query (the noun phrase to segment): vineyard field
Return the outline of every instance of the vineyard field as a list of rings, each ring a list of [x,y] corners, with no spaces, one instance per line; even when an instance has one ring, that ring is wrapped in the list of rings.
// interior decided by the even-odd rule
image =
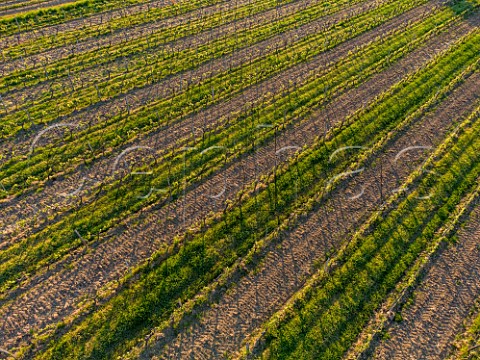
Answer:
[[[192,359],[251,359],[374,360],[480,359],[480,1],[471,0],[0,0],[0,359]]]

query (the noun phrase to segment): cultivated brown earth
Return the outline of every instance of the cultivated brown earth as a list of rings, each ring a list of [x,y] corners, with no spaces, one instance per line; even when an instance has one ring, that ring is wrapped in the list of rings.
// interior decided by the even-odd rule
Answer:
[[[480,208],[478,204],[457,234],[457,241],[443,250],[433,259],[433,263],[419,286],[413,294],[413,302],[401,311],[403,320],[398,323],[393,323],[388,329],[391,338],[380,343],[377,348],[374,355],[374,359],[445,359],[452,350],[451,346],[456,334],[461,331],[463,322],[480,294],[480,264],[478,260],[480,253]]]

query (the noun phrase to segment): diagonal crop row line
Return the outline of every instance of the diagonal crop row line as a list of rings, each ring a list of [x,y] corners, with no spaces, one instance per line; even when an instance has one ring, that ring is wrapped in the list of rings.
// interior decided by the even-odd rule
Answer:
[[[25,121],[31,117],[30,113],[27,113],[19,118],[17,117],[16,121],[5,119],[4,131],[11,133],[11,131],[6,129],[13,127],[18,129],[14,131],[18,131],[26,124],[22,124],[22,120]],[[128,88],[133,87],[133,81],[132,77],[127,78],[127,75],[125,75],[120,79],[113,79],[118,80],[116,84],[112,84],[116,90],[121,92],[124,85]],[[215,80],[219,81],[221,77],[225,78],[230,73],[235,72],[237,76],[243,76],[243,71],[245,67],[249,66],[243,63],[239,68],[232,69],[231,71],[226,73],[224,72],[214,79],[208,79],[207,81],[213,82]],[[271,68],[276,64],[269,64],[270,71],[278,72],[279,71],[286,66],[291,66],[295,63],[306,61],[306,59],[303,60],[296,57],[292,59],[293,64],[288,61],[289,58],[287,57],[287,62],[282,63],[282,68],[276,69]],[[52,117],[48,112],[45,107],[46,106],[41,106],[40,111],[34,116],[38,117],[43,114],[42,122],[45,123]],[[276,56],[270,53],[265,56],[256,60],[253,66],[259,66],[269,61]],[[151,74],[143,74],[143,75],[137,75],[137,79],[140,76],[140,80],[144,83],[148,83]],[[70,100],[68,107],[72,108],[70,107],[76,108],[78,102],[85,101],[85,99],[74,99],[73,104]],[[163,70],[163,76],[167,76],[172,72],[172,65],[168,68]],[[290,53],[292,49],[283,49],[277,56],[283,55],[283,53]],[[144,106],[143,113],[149,110],[152,111],[150,104],[148,107]],[[305,50],[305,39],[300,42],[303,43],[303,47]],[[191,66],[191,60],[189,64],[184,64],[187,68]],[[263,78],[268,76],[270,74],[266,73]],[[188,89],[192,92],[196,89]],[[298,47],[302,44],[297,44]],[[53,118],[54,118],[58,115],[54,115]],[[209,88],[209,95],[211,91]],[[174,68],[176,64],[175,63],[173,66]],[[336,29],[339,31],[342,29]],[[293,45],[292,48],[296,48]],[[241,84],[244,86],[246,84]],[[341,32],[346,33],[344,31]]]
[[[185,98],[189,96],[190,94],[190,93],[186,95],[185,94],[181,94],[183,95],[183,98]],[[209,95],[210,94],[211,88],[210,86],[208,90]],[[119,117],[115,118],[115,120],[120,120],[117,118]],[[161,104],[165,105],[167,104],[163,103]],[[172,100],[173,99],[170,99],[170,103]],[[145,114],[145,109],[144,112]],[[225,76],[224,74],[223,76]]]
[[[193,86],[200,79],[196,77],[195,78],[195,74],[201,74],[200,71],[201,70],[208,72],[211,74],[212,72],[216,73],[221,72],[223,67],[223,72],[228,68],[226,63],[228,59],[224,58],[223,64],[220,58],[215,61],[214,63],[210,62],[209,57],[202,59],[203,63],[200,67],[193,65],[194,70],[190,72],[190,78],[189,82],[188,87]],[[230,59],[230,66],[238,66],[233,63],[240,64],[245,63],[247,58],[247,52],[250,51],[250,58],[253,56],[257,56],[258,52],[253,51],[256,50],[264,50],[269,52],[272,50],[267,46],[270,41],[266,41],[258,44],[258,46],[254,46],[254,48],[247,48],[248,51],[241,51],[238,58],[233,58],[229,54],[228,58]],[[151,94],[155,93],[155,89],[157,89],[157,98],[162,96],[158,94],[158,87],[161,87],[162,83],[155,83],[157,84],[148,85],[143,87],[136,85],[135,86],[136,89],[128,94],[129,99],[131,96],[133,100],[133,107],[140,106],[140,104],[136,105],[135,102],[137,101],[135,96],[138,95],[144,98],[147,97],[151,97]],[[173,92],[173,87],[178,88],[178,82],[182,83],[186,80],[188,80],[188,74],[182,73],[176,72],[175,78],[170,79],[171,75],[167,74],[160,76],[151,73],[147,73],[146,80],[144,75],[142,78],[144,83],[147,79],[150,83],[153,78],[152,76],[158,77],[162,77],[166,78],[165,84],[167,87],[169,83],[170,84],[169,88],[171,88]],[[23,119],[25,116],[33,121],[31,117],[32,115],[37,118],[40,116],[39,114],[43,109],[44,113],[49,107],[48,105],[52,103],[52,99],[57,101],[58,95],[53,99],[53,92],[50,97],[52,97],[46,105],[31,106],[26,114],[22,112],[15,115],[22,115]],[[85,111],[91,110],[96,111],[97,104],[93,103],[88,107],[83,109],[79,112],[75,111],[73,115],[76,113],[76,117],[82,117],[86,116],[91,118],[93,116],[85,113]],[[87,84],[90,84],[90,91],[95,90],[99,91],[98,84],[93,83],[89,80],[87,80]],[[119,97],[117,94],[116,99],[112,99],[105,105],[111,105],[112,108],[114,101],[119,102]],[[112,81],[107,81],[103,86],[100,84],[102,88],[109,82],[111,83],[117,81],[125,81],[122,79],[112,79]],[[151,101],[153,99],[143,99],[145,100],[141,103],[145,106],[145,102]],[[276,36],[270,40],[275,40],[272,42],[278,42],[278,36]],[[185,64],[181,66],[192,67],[191,60],[189,65],[185,63]],[[57,84],[60,85],[69,87],[68,81],[64,84]],[[85,99],[85,97],[82,101],[92,102],[92,99]],[[173,95],[167,92],[164,96],[169,97]],[[25,106],[34,105],[30,102],[26,102]],[[67,93],[65,93],[60,96],[72,96]],[[83,85],[85,78],[80,79]],[[183,91],[181,83],[179,91]],[[106,101],[102,100],[102,102],[98,104],[104,107],[101,103]],[[189,60],[187,56],[185,61]],[[169,72],[164,69],[163,72]],[[85,93],[85,90],[80,90],[84,93]],[[35,114],[35,109],[37,110],[37,114]],[[144,93],[148,93],[149,94],[141,95]],[[187,88],[187,84],[185,84],[185,88]],[[250,38],[249,42],[253,40]],[[72,120],[76,121],[74,117]],[[171,68],[171,65],[167,66]],[[176,79],[177,83],[174,83]],[[122,95],[126,97],[128,95]],[[57,85],[53,86],[56,88]],[[210,52],[212,51],[206,50]],[[77,100],[74,101],[78,102]]]
[[[134,52],[128,55],[132,49],[130,46],[121,46],[109,56],[110,49],[95,51],[94,55],[88,53],[76,58],[76,62],[85,68],[82,58],[83,57],[96,66],[91,70],[98,70],[96,62],[99,58],[103,62],[110,62],[107,68],[102,68],[108,75],[106,80],[82,78],[82,86],[71,79],[64,79],[65,85],[72,88],[72,92],[60,96],[65,97],[75,95],[73,88],[79,88],[79,105],[87,101],[89,102],[96,101],[100,90],[102,98],[108,98],[119,93],[111,91],[112,85],[118,88],[120,83],[129,82],[137,79],[136,88],[144,86],[176,73],[183,72],[204,62],[226,55],[237,49],[239,44],[248,46],[270,38],[284,31],[293,29],[301,24],[308,24],[324,15],[333,14],[350,1],[342,0],[337,5],[326,10],[322,9],[317,5],[307,9],[264,24],[261,22],[252,27],[246,28],[239,27],[235,33],[228,33],[218,39],[203,39],[198,47],[192,47],[189,41],[180,46],[177,50],[168,51],[164,46],[159,45],[150,50],[146,49],[148,41],[144,39],[140,40],[140,45],[132,44]],[[57,63],[54,67],[56,72],[64,78],[76,64],[68,59],[63,61],[63,66]],[[47,107],[43,103],[32,99],[29,103],[29,120],[39,120],[35,109],[42,110]],[[59,98],[52,93],[59,88],[59,84],[52,83],[55,85],[43,93],[43,100],[50,104]],[[128,65],[120,65],[111,61],[113,57],[122,59],[127,54],[129,59]],[[20,82],[21,78],[15,75],[12,79],[16,82]],[[44,76],[43,69],[38,69],[38,76]],[[22,114],[23,119],[27,119],[27,114]],[[145,66],[149,67],[149,71],[145,73]],[[128,86],[121,91],[129,90]],[[192,63],[192,58],[197,60]],[[43,121],[48,123],[48,118]],[[158,49],[158,53],[152,51]],[[86,85],[88,89],[83,89]]]
[[[10,16],[28,12],[35,10],[49,8],[56,6],[61,5],[72,2],[71,0],[33,0],[28,2],[14,1],[0,2],[0,13],[4,16],[8,15]]]
[[[198,33],[203,32],[206,37],[214,37],[216,32],[220,34],[228,31],[235,31],[237,25],[241,27],[243,23],[249,21],[250,26],[256,22],[256,18],[268,17],[272,18],[284,16],[294,10],[298,10],[305,7],[306,0],[296,0],[279,3],[277,10],[273,16],[271,11],[260,11],[252,10],[251,20],[238,17],[230,21],[225,21],[214,29],[210,29],[205,24],[199,27],[196,23],[203,19],[203,23],[214,13],[228,12],[245,4],[249,0],[238,0],[234,3],[219,3],[205,8],[201,8],[173,18],[159,19],[152,23],[144,23],[131,27],[118,29],[102,35],[97,32],[94,37],[88,37],[82,41],[76,41],[71,44],[67,44],[65,38],[63,43],[55,41],[55,47],[43,47],[40,52],[25,56],[25,53],[19,58],[5,62],[2,67],[2,73],[7,74],[22,68],[27,69],[35,69],[48,66],[48,62],[56,62],[69,57],[73,54],[82,54],[95,49],[99,50],[105,47],[113,48],[119,44],[127,45],[142,38],[148,42],[144,45],[145,51],[152,51],[161,39],[180,39],[184,42],[189,41],[193,47],[193,36],[188,35],[190,28],[196,25]],[[167,36],[168,30],[179,29],[183,32]],[[14,50],[11,46],[9,51]]]
[[[430,244],[418,258],[388,297],[363,331],[356,347],[352,347],[349,351],[349,357],[358,355],[363,358],[374,351],[379,354],[384,351],[389,352],[397,347],[400,337],[402,353],[410,352],[415,347],[415,356],[420,353],[431,352],[430,341],[418,347],[414,342],[419,335],[429,341],[432,332],[437,336],[441,333],[442,340],[437,343],[434,350],[436,354],[445,353],[447,347],[451,342],[453,333],[473,302],[477,291],[474,280],[470,278],[478,273],[478,269],[468,263],[467,247],[457,250],[453,261],[452,256],[453,248],[445,248],[453,239],[462,237],[459,228],[473,220],[467,218],[475,214],[475,208],[480,198],[480,184],[456,207],[449,221],[439,234],[434,242]],[[404,325],[412,330],[411,337],[403,338],[401,333],[393,339],[384,344],[378,344],[380,334],[393,325],[391,314],[395,311],[399,314],[411,295],[417,298],[414,308],[405,308],[405,314],[409,319],[405,323],[399,324],[403,329]],[[425,324],[425,320],[414,319],[412,324],[411,313],[418,311],[417,299],[424,303],[425,297],[421,300],[416,297],[419,293],[421,298],[426,288],[427,284],[435,287],[428,290],[429,295],[427,302],[431,312],[432,306],[436,306],[434,312],[438,314],[434,326],[435,331],[430,332],[430,324]],[[434,288],[439,284],[436,280],[441,276],[445,276],[446,283],[441,284],[448,286],[449,291],[463,293],[460,299],[456,296],[444,298],[438,288]],[[452,285],[450,277],[443,272],[462,269],[461,280]],[[366,334],[371,334],[368,340],[364,340]],[[455,260],[461,260],[457,265]],[[444,266],[449,265],[447,270]]]
[[[150,3],[142,6],[147,9],[127,15],[104,20],[95,26],[91,23],[80,26],[73,27],[53,33],[43,32],[43,29],[38,30],[39,35],[23,41],[10,44],[4,47],[3,56],[6,63],[5,69],[10,69],[8,65],[11,61],[21,59],[26,65],[29,56],[37,54],[45,53],[49,50],[59,49],[60,47],[74,46],[76,54],[80,53],[81,46],[84,41],[105,39],[114,35],[119,35],[120,39],[127,34],[136,33],[136,29],[151,27],[150,33],[161,25],[169,27],[173,27],[183,23],[189,23],[193,25],[192,20],[200,20],[213,13],[218,12],[228,12],[233,9],[241,6],[248,1],[235,1],[235,3],[226,3],[219,0],[211,1],[199,3],[194,7],[190,7],[188,11],[182,11],[178,13],[166,12],[164,7],[157,7],[158,3]],[[34,68],[40,65],[31,62]],[[252,5],[252,0],[248,2]],[[111,40],[107,43],[111,44]],[[123,41],[128,40],[123,38]]]
[[[391,26],[390,27],[391,29]],[[317,62],[318,64],[318,61]]]
[[[207,336],[205,336],[209,334],[205,334],[204,335],[203,330],[207,331],[212,329],[210,328],[204,324],[202,322],[202,325],[200,325],[195,329],[196,337],[192,337],[192,336],[188,330],[186,337],[182,337],[181,341],[189,341],[190,345],[193,346],[195,345],[197,349],[203,348],[201,343],[202,339],[209,343],[208,351],[206,348],[204,353],[203,351],[203,356],[209,356],[204,354],[206,353],[211,352],[214,345],[211,343],[212,339]],[[227,329],[221,329],[227,333],[219,333],[217,338],[216,336],[216,341],[219,346],[220,347],[224,347],[223,344],[222,339],[225,340],[228,338],[228,343],[232,343],[231,339],[226,336],[226,334],[231,334],[233,331],[232,327]],[[245,322],[245,318],[249,318],[244,313],[246,307],[250,307],[252,306],[248,306],[244,303],[245,299],[244,300],[243,296],[241,300],[242,308],[240,311],[242,312],[242,318]],[[264,298],[270,299],[266,302],[270,305],[270,300],[274,301],[270,295],[272,294],[265,294],[265,291],[262,292],[262,286],[257,286],[260,287],[259,291],[260,291],[262,295],[262,299],[266,299]],[[263,309],[257,312],[258,317],[258,313],[262,313],[266,312],[264,307],[269,307],[265,304],[259,305],[258,304],[255,306],[261,306],[262,308]],[[230,303],[228,304],[223,304],[225,309],[226,306],[230,310],[232,308],[230,307],[235,307],[235,304]],[[257,284],[253,281],[258,280],[255,275],[255,280],[251,278],[252,282],[250,284],[254,289]],[[261,271],[262,277],[263,279],[263,274],[270,272],[267,268],[265,271]],[[159,347],[155,347],[154,353],[157,353]],[[245,285],[243,288],[244,292],[245,291],[249,288]],[[222,319],[223,319],[222,313],[220,311],[219,315],[221,320]],[[241,335],[244,330],[243,328],[238,331]],[[238,279],[232,281],[234,282],[232,283],[237,284],[238,283]],[[276,264],[279,260],[276,256],[274,264],[275,262]],[[227,319],[223,321],[233,321],[233,319]],[[282,292],[285,287],[286,286],[281,286]],[[215,306],[214,314],[218,310]],[[399,129],[396,133],[401,132]],[[248,326],[244,323],[241,324],[246,326]],[[142,347],[143,343],[138,346]],[[163,336],[159,336],[161,337],[163,342]],[[307,226],[304,230],[308,229],[308,227]],[[270,264],[270,266],[275,266],[272,264]],[[219,327],[220,327],[218,323],[217,325]],[[234,300],[232,299],[232,301],[236,301]],[[251,304],[249,303],[249,305],[253,305]],[[235,335],[239,335],[238,333]],[[272,286],[274,286],[273,283]],[[236,330],[238,330],[237,327]]]
[[[65,274],[65,271],[57,272],[51,268],[48,272],[54,272],[54,280],[53,283],[51,277],[48,281],[51,285],[46,285],[48,289],[50,286],[53,288],[57,288],[57,284],[72,284],[70,289],[76,294],[73,296],[77,296],[77,291],[72,289],[79,286],[85,290],[86,288],[82,286],[91,286],[89,279],[88,270],[90,268],[93,272],[91,273],[97,273],[97,271],[102,274],[101,276],[105,279],[111,279],[112,274],[107,271],[105,267],[112,268],[108,264],[110,261],[110,259],[118,258],[117,251],[120,255],[120,257],[125,259],[128,257],[130,262],[137,263],[136,255],[130,253],[131,246],[132,244],[130,240],[134,236],[138,238],[145,239],[151,236],[164,237],[169,237],[169,233],[163,233],[163,227],[156,225],[156,230],[151,233],[141,235],[137,234],[133,235],[128,233],[122,234],[122,237],[117,239],[113,242],[108,242],[103,244],[95,250],[96,254],[92,254],[95,260],[92,264],[92,255],[81,259],[77,266],[82,270],[75,276],[81,276],[82,280],[80,281],[90,285],[80,285],[77,278],[77,280],[70,279],[68,270]],[[34,313],[38,313],[38,307],[42,307],[41,303],[36,306],[33,302],[29,304],[29,300],[27,298],[33,299],[30,295],[25,299],[20,300],[24,305],[20,307],[18,312],[14,309],[17,307],[11,307],[9,311],[13,311],[16,315],[10,315],[6,314],[7,318],[10,323],[13,321],[14,324],[16,324],[23,329],[26,329],[21,324],[28,320],[25,317],[24,311],[28,311],[27,318],[32,316],[36,319],[38,319]],[[136,249],[142,253],[142,257],[140,261],[148,256],[141,250],[138,248],[144,248],[146,244],[144,239],[140,242],[132,239],[132,241],[137,243]],[[443,41],[447,41],[444,48],[446,48],[448,43],[452,40],[456,38],[456,37],[453,33],[449,33],[448,37],[444,36],[440,37],[444,40],[437,39],[436,42]],[[53,292],[49,292],[53,299],[58,299],[58,302],[68,294],[62,291],[61,296],[59,293],[56,297]],[[151,219],[152,222],[156,224],[160,222],[156,221],[163,218],[167,212],[162,210],[161,215],[159,214],[158,219]],[[420,66],[420,63],[412,62],[414,60],[409,58],[406,62],[401,62],[405,65],[409,63]],[[46,274],[40,274],[40,277],[36,275],[32,283],[35,283],[42,277],[46,276]],[[48,298],[42,298],[41,302],[42,301],[49,303],[56,303],[57,300],[53,301],[48,301]],[[268,154],[269,154],[274,150],[266,150],[268,151],[263,151],[263,155],[267,155],[267,159],[269,158]],[[461,34],[465,34],[466,30],[465,29],[457,33],[457,36],[461,36]],[[388,73],[396,74],[396,71],[393,69],[389,69]],[[115,266],[118,270],[119,265],[121,268],[123,263],[116,263]],[[236,175],[227,175],[228,178],[235,178]],[[424,52],[420,49],[416,52],[420,54]],[[39,313],[40,318],[42,318],[46,315]],[[232,172],[236,168],[239,166],[232,166]],[[43,287],[48,283],[44,282],[40,285]],[[383,78],[388,75],[386,73],[379,78]],[[104,255],[109,253],[111,255],[104,258]],[[392,82],[387,82],[392,84],[397,80],[392,80]],[[374,92],[380,92],[380,87]],[[438,53],[442,49],[436,48]],[[44,292],[37,287],[37,291]],[[55,266],[58,270],[58,264],[55,264]],[[62,311],[63,313],[66,311],[64,307]],[[71,298],[69,296],[68,301],[70,302]],[[27,310],[32,306],[31,311]],[[197,215],[194,211],[193,216]],[[105,248],[109,248],[110,250],[107,249],[105,253]],[[397,78],[401,77],[399,73]],[[147,229],[153,229],[151,226]],[[427,56],[427,60],[431,56]],[[74,280],[74,284],[70,281]],[[243,182],[240,178],[240,182],[244,183]],[[374,94],[370,97],[373,98]],[[83,268],[86,266],[88,269]],[[418,57],[416,56],[417,60],[418,62]],[[92,270],[96,268],[98,270]],[[23,283],[21,287],[24,287]],[[447,38],[451,40],[446,40]],[[147,251],[148,254],[150,251]],[[211,183],[210,181],[207,183]],[[23,313],[24,315],[20,315]],[[117,245],[113,244],[116,243]],[[90,260],[86,259],[89,258]],[[270,148],[273,149],[273,147]],[[191,213],[191,211],[188,212]],[[121,239],[124,238],[124,240]],[[137,251],[134,252],[137,253]],[[60,279],[63,278],[63,280]]]
[[[3,0],[1,1],[0,2],[0,11],[4,12],[2,11],[9,9],[13,9],[17,7],[21,7],[26,5],[25,2],[19,1],[13,1]],[[28,2],[28,5],[32,5],[45,2],[48,2],[48,0],[33,0]]]
[[[150,93],[154,93],[156,87],[157,95],[158,98],[158,87],[157,85],[153,87],[148,87],[147,89],[137,92],[135,92],[136,95],[141,96],[144,98],[150,96]],[[91,124],[92,120],[94,123],[96,119],[93,119],[92,115],[84,112],[80,114],[77,115],[82,119],[85,117]],[[170,87],[168,91],[163,89],[159,92],[165,93],[165,97],[170,95]],[[172,88],[172,93],[176,93],[178,87],[177,85],[179,84],[175,84],[175,89]],[[115,103],[118,107],[119,99],[118,99],[113,103],[109,103],[113,105]],[[74,122],[77,120],[74,118],[70,118],[72,119],[67,119]],[[133,101],[133,103],[137,102],[136,98],[134,96]],[[222,64],[223,68],[227,68],[226,64]],[[120,110],[113,109],[117,114]],[[144,99],[143,103],[144,105],[146,100],[146,103],[148,99]],[[242,54],[242,57],[247,56],[247,54]],[[176,80],[178,81],[179,79],[182,83],[182,78],[180,78]],[[179,88],[181,92],[182,91],[182,87],[180,86]],[[108,109],[104,110],[101,111],[108,111]],[[208,72],[208,65],[206,69]],[[129,97],[129,104],[130,102],[130,95]],[[267,45],[261,45],[264,47]],[[144,96],[144,95],[148,95],[149,96]],[[172,86],[174,85],[172,82]],[[146,93],[148,90],[148,94]]]
[[[66,221],[68,223],[69,221],[72,225],[75,221],[72,219],[80,217],[84,212],[89,213],[94,209],[100,204],[102,204],[106,202],[110,202],[112,198],[117,198],[118,196],[117,191],[106,193],[99,201],[92,204],[88,207],[84,208],[71,219]],[[87,221],[81,221],[75,225],[78,225],[83,222],[84,223],[90,222],[90,227],[95,228],[92,224],[97,224],[99,225],[103,223],[105,227],[104,221],[107,221],[107,225],[109,222],[110,224],[115,223],[116,216],[114,216],[115,212],[119,211],[119,209],[110,209],[113,211],[113,215],[110,211],[102,214],[95,220],[92,219],[91,216],[86,216]],[[55,233],[55,238],[60,238],[63,236],[72,237],[69,235],[70,231],[69,229],[71,225],[67,227],[63,225],[60,226],[61,229],[55,230],[59,224],[50,227],[49,231]],[[171,167],[167,170],[171,173],[169,180],[165,178],[165,173],[162,174],[161,180],[166,181],[166,180],[174,182],[178,184],[181,183],[180,179],[176,179],[172,176],[176,173],[181,176],[184,171],[180,163],[179,166],[177,166],[178,170],[174,171]],[[203,172],[206,170],[203,167],[206,161],[204,160],[210,160],[212,159],[207,159],[197,156],[197,165],[193,160],[191,164],[195,164],[197,169],[200,169],[200,172],[197,171],[198,176],[204,176]],[[125,198],[127,199],[121,200],[131,204],[128,206],[129,212],[139,206],[145,205],[137,199],[133,199],[129,197]],[[18,244],[11,249],[4,252],[4,255],[13,254],[11,251],[18,251],[19,249],[23,249],[25,245],[20,245]],[[287,104],[284,106],[292,106],[289,105],[292,101],[295,102],[295,98],[288,98],[289,102],[284,102]],[[191,175],[191,170],[189,167],[189,177],[193,182],[196,177]],[[120,206],[121,211],[125,211],[128,207],[124,204]],[[207,147],[214,146],[211,142],[204,145]],[[36,238],[41,239],[43,235],[39,234],[39,235],[33,237]],[[218,138],[212,140],[217,140],[223,138],[222,134],[221,135],[216,137]],[[298,116],[302,114],[297,112],[292,114],[295,116]],[[310,84],[310,88],[314,87],[316,83]],[[299,93],[306,90],[303,88],[299,90]],[[366,54],[367,59],[371,57],[370,54]],[[344,67],[350,68],[348,62]],[[175,191],[178,195],[179,192],[178,187]],[[355,72],[355,68],[352,68],[349,70]],[[217,158],[219,155],[221,159],[222,154],[217,154]],[[315,94],[318,96],[322,97],[322,94]],[[112,189],[116,189],[116,185],[114,185]],[[239,148],[241,148],[241,144],[238,144]],[[57,257],[61,252],[57,252]],[[321,81],[324,79],[320,79],[317,81]],[[99,214],[96,211],[95,214]],[[63,245],[66,245],[65,241]],[[177,157],[178,160],[178,154]],[[192,173],[195,174],[195,172]],[[25,242],[22,243],[25,244]]]

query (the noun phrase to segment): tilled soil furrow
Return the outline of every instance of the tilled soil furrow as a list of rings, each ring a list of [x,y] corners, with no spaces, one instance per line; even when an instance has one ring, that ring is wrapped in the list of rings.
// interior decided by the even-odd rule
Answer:
[[[476,207],[457,234],[458,240],[444,249],[433,259],[429,269],[418,288],[414,292],[413,303],[402,310],[402,321],[398,323],[392,323],[388,330],[390,338],[381,342],[374,353],[374,359],[445,359],[451,350],[451,345],[456,334],[461,330],[463,321],[468,315],[480,293],[480,264],[478,260],[480,253],[479,243],[480,237],[480,208]]]
[[[221,189],[214,184],[223,184],[227,178],[225,199],[234,194],[241,185],[252,182],[259,174],[268,172],[275,162],[275,145],[271,143],[263,147],[255,154],[241,159],[187,193],[185,197],[160,209],[154,208],[142,215],[143,221],[134,229],[117,237],[112,230],[112,239],[96,245],[93,251],[84,255],[82,248],[73,253],[66,263],[61,264],[34,279],[22,288],[20,292],[57,292],[59,283],[69,291],[70,306],[63,306],[53,309],[48,303],[40,304],[37,299],[25,302],[23,296],[17,298],[14,305],[9,303],[3,306],[2,313],[16,309],[28,309],[29,318],[25,321],[18,319],[13,328],[5,329],[3,339],[4,343],[13,346],[21,339],[25,340],[29,339],[28,330],[37,325],[35,318],[49,319],[45,323],[53,321],[46,314],[38,309],[47,308],[57,312],[60,320],[76,310],[73,304],[80,294],[94,294],[103,285],[116,279],[131,266],[148,257],[159,244],[171,241],[175,234],[184,230],[199,220],[216,205],[214,200],[204,194],[217,194]],[[310,145],[316,135],[326,127],[323,120],[328,114],[332,126],[359,108],[399,80],[409,72],[419,68],[436,54],[425,50],[433,47],[440,51],[448,47],[450,42],[471,30],[471,26],[463,25],[455,28],[449,36],[439,36],[431,40],[425,49],[420,49],[382,73],[377,75],[364,85],[343,95],[316,116],[279,136],[277,146],[301,145]],[[86,279],[102,279],[79,288],[75,277],[68,271],[59,269],[68,263],[79,272],[77,276]],[[300,271],[303,264],[295,255],[290,262],[285,260],[285,254],[280,251],[272,265],[280,261],[287,266],[293,263],[296,270]],[[241,322],[244,330],[236,339],[242,339],[252,324],[248,317]],[[291,286],[301,286],[301,276],[295,274],[291,280]],[[255,293],[255,299],[268,301],[268,297],[261,291]],[[269,284],[277,284],[282,289],[283,280],[273,277]],[[436,136],[440,136],[440,128],[428,128]],[[455,96],[458,101],[470,102],[469,97]],[[322,239],[323,250],[330,240],[326,237]],[[299,250],[297,246],[291,245],[283,249]],[[312,255],[317,253],[313,251],[318,244],[311,243]],[[265,318],[259,315],[255,327]],[[432,121],[435,126],[439,126],[438,121]],[[259,310],[259,304],[252,307]]]

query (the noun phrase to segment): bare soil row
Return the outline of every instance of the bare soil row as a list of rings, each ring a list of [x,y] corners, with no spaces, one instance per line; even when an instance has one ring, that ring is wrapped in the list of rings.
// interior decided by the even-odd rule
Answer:
[[[421,283],[414,292],[411,299],[404,307],[401,312],[401,320],[392,322],[387,329],[388,338],[379,343],[374,354],[373,359],[445,359],[452,351],[452,344],[456,334],[461,331],[464,320],[468,315],[480,294],[480,266],[478,259],[480,252],[479,244],[480,234],[480,208],[476,206],[457,234],[456,241],[436,254],[428,270]],[[480,84],[476,83],[478,90]]]

